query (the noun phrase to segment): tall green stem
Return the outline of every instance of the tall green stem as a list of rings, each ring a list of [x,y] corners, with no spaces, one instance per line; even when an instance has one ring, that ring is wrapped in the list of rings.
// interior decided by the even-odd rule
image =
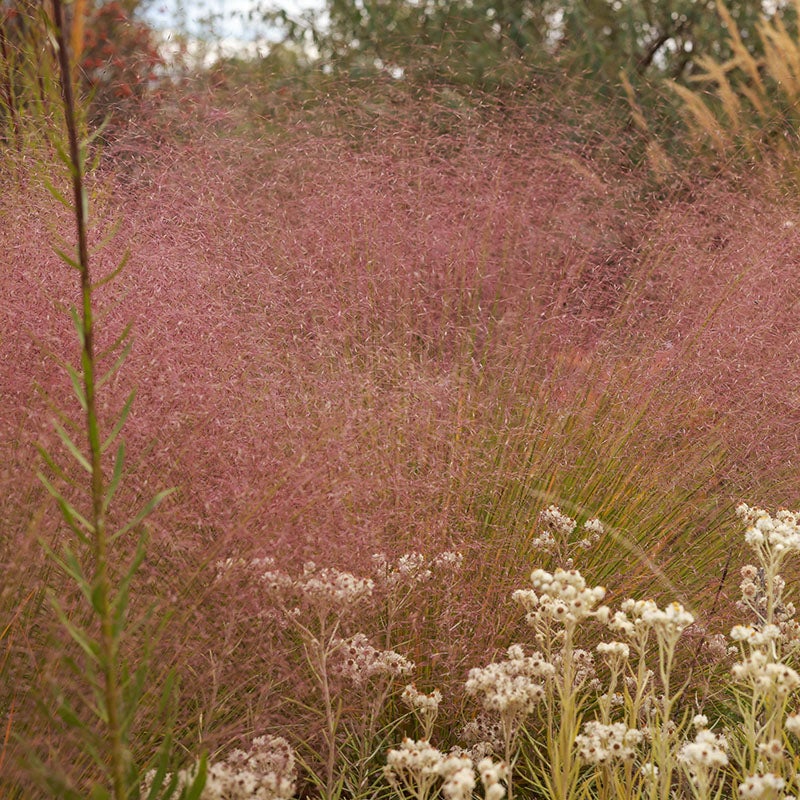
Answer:
[[[110,768],[114,797],[118,800],[126,798],[125,776],[127,759],[121,724],[120,682],[117,667],[117,638],[114,633],[110,594],[110,581],[107,556],[108,542],[105,515],[105,485],[101,462],[102,448],[96,400],[94,336],[93,328],[92,291],[87,230],[88,224],[88,198],[84,181],[85,159],[79,139],[73,80],[65,27],[64,9],[61,0],[52,0],[53,13],[65,119],[68,136],[76,228],[77,232],[82,314],[82,346],[81,359],[91,474],[91,521],[93,537],[94,577],[94,590],[101,629],[100,641],[107,734],[110,747]]]

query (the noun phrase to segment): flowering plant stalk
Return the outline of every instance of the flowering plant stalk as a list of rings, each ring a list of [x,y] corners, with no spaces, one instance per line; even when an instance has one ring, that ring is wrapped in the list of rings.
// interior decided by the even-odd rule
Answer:
[[[84,499],[75,501],[57,485],[58,480],[81,491],[81,481],[72,478],[45,447],[38,448],[52,476],[39,473],[40,480],[58,504],[63,519],[75,539],[58,552],[46,546],[49,555],[81,592],[90,619],[88,623],[58,600],[51,589],[50,600],[56,614],[83,656],[80,674],[86,678],[90,695],[80,704],[59,696],[58,715],[79,737],[97,772],[89,786],[76,785],[76,781],[50,771],[33,755],[49,790],[60,797],[124,800],[139,795],[140,775],[131,750],[132,727],[145,690],[149,664],[146,656],[133,665],[123,655],[123,644],[127,638],[131,584],[145,557],[147,536],[141,523],[171,491],[161,491],[142,506],[141,510],[114,530],[108,518],[124,474],[125,447],[120,435],[135,396],[132,390],[106,431],[99,414],[101,389],[123,365],[130,351],[130,326],[126,326],[109,349],[97,353],[93,292],[119,275],[126,261],[125,257],[112,272],[96,281],[91,271],[88,229],[89,199],[86,185],[91,137],[86,135],[81,105],[77,102],[62,0],[53,0],[50,30],[58,66],[66,143],[54,133],[53,146],[67,169],[72,188],[71,202],[53,183],[48,184],[51,194],[70,211],[75,223],[77,243],[74,255],[57,249],[59,257],[79,274],[80,308],[70,310],[80,345],[80,365],[66,367],[83,419],[54,424],[58,438],[84,477]],[[178,788],[176,779],[166,776],[171,744],[167,735],[157,756],[146,800],[171,797]],[[129,565],[117,570],[114,555],[129,534],[139,532]],[[204,785],[205,770],[203,759],[184,793],[185,800],[197,800]],[[82,429],[87,441],[82,448],[68,431]],[[116,444],[108,478],[108,453]]]
[[[796,743],[800,730],[800,715],[793,706],[800,690],[800,676],[790,663],[800,650],[800,626],[794,618],[796,611],[794,604],[784,599],[785,582],[779,571],[788,555],[800,552],[800,513],[780,510],[774,517],[764,510],[741,504],[736,511],[746,526],[745,540],[754,550],[756,563],[746,565],[742,570],[740,609],[748,611],[753,619],[749,625],[736,625],[730,632],[740,659],[733,667],[732,673],[736,688],[735,695],[741,721],[734,744],[739,796],[743,798],[769,798],[800,790],[797,771],[800,753]]]
[[[379,732],[381,714],[395,678],[413,671],[414,664],[395,651],[375,649],[363,633],[346,636],[346,629],[356,610],[372,598],[375,581],[331,568],[318,569],[313,562],[305,563],[302,575],[294,578],[275,568],[273,559],[256,559],[250,565],[265,586],[271,601],[278,611],[278,624],[295,639],[302,653],[306,668],[320,695],[323,722],[324,756],[323,775],[316,779],[325,800],[340,796],[345,789],[350,793],[364,791],[369,778],[373,741]],[[359,724],[352,728],[343,723],[344,692],[364,711]],[[347,751],[355,754],[350,758],[344,757]]]

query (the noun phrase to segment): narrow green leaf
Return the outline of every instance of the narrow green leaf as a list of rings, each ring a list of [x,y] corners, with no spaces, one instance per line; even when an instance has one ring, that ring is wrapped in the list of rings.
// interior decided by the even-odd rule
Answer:
[[[92,287],[93,290],[102,286],[114,280],[122,271],[126,265],[130,257],[129,251],[126,251],[115,269],[94,283]]]
[[[46,449],[41,445],[35,443],[35,447],[46,464],[53,472],[57,477],[72,486],[76,486],[76,481],[66,474]]]
[[[102,154],[102,150],[98,147],[97,150],[92,157],[87,169],[88,172],[92,172],[96,170],[100,163]]]
[[[95,700],[94,705],[90,704],[89,705],[93,713],[98,720],[104,724],[108,724],[108,716],[105,698],[105,687],[104,683],[101,687],[100,685],[94,688],[93,693]]]
[[[160,492],[151,499],[140,511],[137,515],[122,528],[109,538],[110,543],[115,541],[135,527],[144,519],[167,497],[176,491],[175,487]]]
[[[98,767],[107,774],[108,770],[106,759],[100,748],[92,742],[88,741],[84,741],[83,746]]]
[[[100,137],[105,131],[109,125],[113,115],[109,113],[103,120],[84,140],[84,144],[87,148],[94,141]]]
[[[84,544],[91,544],[87,534],[94,535],[94,526],[74,508],[48,480],[40,471],[37,476],[40,481],[54,498],[59,506],[63,517],[65,521],[68,525]]]
[[[66,703],[62,703],[59,707],[57,712],[59,716],[70,728],[83,730],[87,727],[73,708]]]
[[[135,387],[130,393],[111,432],[104,442],[101,447],[101,452],[104,453],[116,438],[127,420],[129,414],[136,394]]]
[[[78,679],[86,682],[94,695],[102,691],[101,682],[98,676],[98,671],[95,664],[82,659],[80,665],[76,659],[70,656],[63,656],[63,663],[67,671]],[[91,703],[83,697],[81,698],[90,710],[94,713],[94,709]]]
[[[135,670],[132,678],[129,678],[123,686],[125,698],[124,708],[125,712],[120,722],[121,728],[125,737],[129,734],[136,717],[139,711],[149,671],[146,664],[142,664]]]
[[[74,175],[74,166],[70,156],[59,139],[55,139],[53,144],[59,159],[70,169],[70,173]]]
[[[183,800],[199,800],[205,787],[207,774],[207,755],[203,754],[198,763],[196,773],[191,783],[186,790]]]
[[[51,604],[62,625],[73,640],[77,643],[90,659],[93,662],[98,664],[102,663],[102,652],[99,644],[83,631],[70,621],[58,602],[51,596]]]
[[[58,202],[66,207],[66,208],[71,209],[71,204],[61,192],[54,186],[49,179],[45,178],[44,179],[45,186],[48,191]]]
[[[97,243],[92,246],[90,252],[95,253],[102,251],[117,235],[121,226],[121,219],[117,218],[110,226],[107,233],[104,234]]]
[[[102,619],[107,612],[104,606],[104,599],[107,598],[107,593],[105,593],[103,584],[97,584],[92,587],[89,599],[92,606],[97,615]]]
[[[95,784],[92,789],[90,795],[90,800],[110,800],[111,794],[107,787],[100,784]]]
[[[72,366],[67,364],[65,368],[70,378],[73,388],[73,390],[80,404],[83,411],[85,412],[87,408],[87,403],[82,383],[82,379],[78,373]]]
[[[129,340],[125,345],[115,362],[110,369],[95,382],[98,389],[104,385],[115,373],[123,364],[127,358],[131,350],[133,342]]]
[[[64,445],[78,463],[90,476],[92,472],[92,467],[88,460],[80,450],[74,443],[64,428],[58,423],[54,421],[54,429]]]
[[[84,321],[75,306],[70,306],[69,310],[69,314],[72,321],[82,347],[83,347],[85,340],[85,326]]]
[[[123,472],[125,453],[125,445],[123,440],[119,446],[115,457],[114,470],[112,477],[107,488],[103,503],[103,508],[104,512],[108,510],[118,487]]]
[[[128,323],[110,346],[109,346],[96,356],[97,360],[104,360],[111,354],[129,337],[132,327],[132,323]]]
[[[141,537],[131,564],[119,581],[115,598],[112,608],[113,633],[115,637],[121,633],[125,624],[125,615],[128,607],[130,586],[133,578],[138,571],[146,555],[146,537]]]
[[[64,262],[73,267],[80,272],[82,272],[83,268],[81,264],[76,260],[67,255],[64,251],[59,248],[53,247],[54,251]]]
[[[65,547],[63,560],[54,555],[51,556],[56,562],[75,582],[79,587],[87,600],[91,602],[92,589],[91,584],[87,578],[76,556],[70,548]]]
[[[170,753],[172,744],[171,739],[168,734],[159,748],[156,758],[156,765],[152,775],[150,777],[150,787],[145,800],[155,800],[158,798],[171,797],[177,784],[177,775],[168,775]],[[162,794],[162,787],[169,778],[169,781],[166,792]]]

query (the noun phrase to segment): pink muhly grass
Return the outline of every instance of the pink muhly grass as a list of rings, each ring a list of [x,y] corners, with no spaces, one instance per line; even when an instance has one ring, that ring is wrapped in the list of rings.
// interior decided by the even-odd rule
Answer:
[[[499,113],[475,111],[440,131],[432,119],[442,108],[407,103],[365,134],[300,121],[273,138],[238,135],[222,127],[156,146],[141,132],[109,167],[105,214],[124,219],[107,261],[128,241],[133,259],[113,290],[98,297],[112,331],[117,321],[133,320],[136,343],[124,377],[139,390],[127,430],[132,494],[147,494],[151,484],[179,486],[179,496],[156,516],[147,589],[178,608],[183,622],[161,645],[185,669],[183,722],[217,745],[240,733],[243,694],[254,718],[293,720],[291,674],[253,620],[262,609],[254,586],[216,587],[209,578],[217,558],[269,555],[296,569],[304,560],[364,572],[374,551],[463,549],[468,557],[460,586],[422,596],[406,631],[409,658],[454,685],[515,623],[508,620],[506,597],[540,556],[529,547],[540,510],[555,501],[573,515],[600,516],[619,532],[579,557],[620,593],[653,584],[642,550],[666,573],[677,570],[689,593],[703,593],[726,564],[720,531],[738,497],[770,494],[770,503],[795,503],[796,472],[784,456],[795,446],[800,403],[790,376],[800,327],[793,270],[800,247],[799,216],[752,178],[744,189],[718,179],[696,187],[694,196],[649,197],[641,177],[570,143],[563,130],[538,123],[525,105]],[[45,250],[47,203],[17,189],[5,195],[0,240],[16,266],[4,276],[0,461],[8,546],[2,559],[10,565],[26,547],[42,496],[31,476],[31,442],[48,429],[46,407],[35,387],[66,397],[62,374],[45,356],[70,339],[57,303],[68,303],[58,261]]]

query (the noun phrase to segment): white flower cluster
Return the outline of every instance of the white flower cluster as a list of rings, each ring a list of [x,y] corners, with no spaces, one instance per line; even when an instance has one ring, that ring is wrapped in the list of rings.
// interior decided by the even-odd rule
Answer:
[[[562,623],[574,623],[589,617],[595,617],[604,622],[608,620],[610,612],[607,606],[596,606],[605,596],[606,591],[604,587],[589,588],[579,571],[558,569],[552,574],[542,569],[535,569],[531,575],[534,590],[518,590],[513,593],[513,599],[521,604],[526,610],[528,624],[536,624],[541,617]]]
[[[592,653],[582,648],[574,648],[570,655],[573,685],[576,689],[582,686],[591,690],[598,690],[602,687],[596,676],[594,657]],[[557,675],[563,675],[563,653],[557,652],[551,655],[551,661]]]
[[[630,655],[630,648],[626,643],[615,641],[610,642],[600,642],[595,648],[597,653],[602,656],[611,664],[620,664],[628,659]]]
[[[787,716],[784,722],[784,728],[789,732],[798,737],[800,737],[800,713],[795,713],[795,714]]]
[[[351,605],[371,596],[374,586],[373,581],[368,578],[359,578],[350,573],[333,568],[324,568],[318,570],[314,562],[308,562],[304,565],[303,576],[294,581],[294,586],[302,595],[314,604],[330,606],[334,607]]]
[[[450,755],[441,762],[440,773],[443,779],[442,793],[447,800],[471,800],[473,791],[476,785],[471,758],[454,755]]]
[[[502,750],[504,742],[502,726],[500,722],[484,713],[465,724],[461,731],[461,737],[470,747],[470,752],[475,756],[479,756],[474,761]]]
[[[264,736],[254,739],[250,751],[233,750],[224,761],[208,765],[205,785],[198,800],[288,800],[294,796],[296,785],[295,760],[293,749],[283,737]],[[192,784],[197,772],[197,767],[178,772],[178,791]],[[149,793],[155,773],[151,771],[145,778],[141,791],[145,796]]]
[[[505,794],[505,788],[500,781],[507,781],[509,777],[509,767],[503,762],[493,762],[491,758],[482,758],[477,765],[478,770],[484,790],[484,794],[485,800],[502,800]]]
[[[425,557],[422,553],[412,552],[401,556],[396,563],[392,563],[384,553],[377,553],[372,556],[376,580],[379,584],[389,587],[394,587],[401,584],[408,585],[425,582],[431,579],[433,575],[432,571],[427,567]]]
[[[415,741],[406,737],[399,748],[389,750],[387,754],[387,763],[384,769],[384,775],[389,784],[402,796],[404,788],[416,797],[425,798],[441,777],[440,769],[443,759],[443,754],[426,740]]]
[[[774,554],[782,554],[790,552],[800,552],[800,513],[780,509],[773,518],[765,509],[752,508],[743,503],[736,508],[736,513],[748,527],[745,532],[745,541],[757,549],[765,547]]]
[[[274,562],[270,559],[257,559],[251,562],[251,568],[255,570],[261,581],[271,591],[281,596],[294,595],[300,602],[311,606],[324,613],[330,610],[349,607],[371,596],[374,586],[372,579],[357,577],[350,573],[333,568],[318,569],[313,561],[305,562],[302,575],[295,579],[278,570],[272,569]]]
[[[539,520],[542,529],[538,536],[531,540],[532,547],[547,552],[552,552],[565,544],[577,527],[576,521],[563,513],[557,506],[551,505],[540,513]],[[599,539],[604,532],[604,528],[600,520],[592,518],[584,523],[583,528],[585,534],[583,538],[576,542],[577,546],[584,549],[590,549]]]
[[[609,623],[610,628],[631,638],[641,639],[643,635],[652,629],[660,639],[670,643],[676,641],[683,631],[694,622],[694,617],[681,603],[673,602],[664,609],[659,609],[656,603],[651,600],[638,600],[628,599],[621,604],[620,611],[615,612]]]
[[[786,697],[800,685],[800,675],[792,668],[780,662],[772,661],[768,655],[760,650],[755,650],[741,662],[736,663],[732,669],[733,677],[740,682],[750,684],[755,694],[760,695],[772,693],[779,697]]]
[[[767,646],[783,637],[780,628],[774,624],[768,624],[758,628],[751,625],[736,625],[731,630],[730,637],[735,641],[746,643],[752,647],[762,647]]]
[[[413,672],[415,665],[408,659],[392,650],[379,650],[373,647],[363,633],[358,633],[347,639],[335,639],[332,643],[334,647],[331,672],[360,686],[373,677],[382,676],[393,678]]]
[[[535,652],[530,656],[525,656],[523,649],[520,645],[512,645],[508,650],[508,657],[506,661],[492,663],[482,668],[474,668],[470,670],[465,687],[467,694],[480,697],[484,708],[488,711],[496,713],[506,717],[515,718],[530,714],[538,703],[545,695],[545,682],[555,674],[555,669],[540,653]]]
[[[758,753],[764,758],[773,761],[781,761],[786,755],[784,750],[782,741],[776,739],[772,739],[758,744]]]
[[[756,800],[760,798],[773,797],[775,793],[782,790],[786,784],[784,779],[772,773],[764,773],[766,774],[748,776],[743,783],[739,784],[738,788],[740,797],[744,800]]]
[[[400,585],[410,586],[430,580],[437,569],[446,569],[457,571],[463,563],[463,554],[446,550],[428,561],[422,553],[414,552],[403,555],[393,564],[384,553],[373,554],[372,559],[375,570],[375,580],[379,585],[389,588],[393,588]]]
[[[405,687],[400,699],[406,706],[415,711],[419,711],[428,714],[434,714],[438,712],[439,705],[442,699],[442,693],[437,689],[433,690],[430,694],[426,694],[418,690],[412,683]]]
[[[645,784],[652,787],[658,781],[659,775],[659,770],[658,766],[652,763],[645,763],[640,766],[639,772]]]
[[[441,790],[445,800],[471,800],[476,784],[475,775],[471,759],[454,753],[444,754],[425,740],[415,741],[406,737],[399,748],[388,751],[384,775],[389,783],[402,798],[407,793],[417,798],[428,798],[441,779]],[[484,787],[486,800],[501,800],[506,791],[499,781],[507,779],[507,770],[504,764],[496,764],[487,758],[479,762],[478,769]]]
[[[560,509],[555,505],[551,505],[540,513],[539,520],[541,525],[548,530],[563,538],[570,536],[575,529],[577,525],[576,521],[570,517],[562,513]]]
[[[772,579],[772,584],[768,591],[764,569],[748,563],[741,570],[742,580],[740,584],[741,597],[736,606],[745,613],[752,613],[755,617],[757,625],[762,625],[767,621],[769,600],[768,595],[772,595],[772,619],[777,623],[781,624],[784,634],[795,627],[798,623],[791,621],[796,613],[796,606],[792,603],[783,601],[783,592],[787,584],[780,574],[775,574]]]
[[[643,735],[641,731],[628,728],[626,724],[621,722],[606,724],[593,720],[583,724],[583,733],[576,736],[575,741],[581,759],[588,764],[607,764],[614,760],[627,761],[632,761],[636,755],[635,748],[643,741]]]
[[[411,709],[422,727],[424,737],[429,738],[433,731],[433,726],[438,715],[439,705],[442,699],[441,692],[437,689],[428,694],[419,691],[412,683],[405,687],[401,697],[402,702]]]
[[[728,764],[727,747],[727,742],[724,736],[715,734],[711,731],[695,722],[698,729],[694,741],[684,743],[680,749],[677,756],[678,761],[684,765],[692,775],[697,776],[723,767]]]
[[[462,553],[455,551],[445,551],[433,558],[432,565],[436,568],[459,570],[463,564],[464,557]]]

